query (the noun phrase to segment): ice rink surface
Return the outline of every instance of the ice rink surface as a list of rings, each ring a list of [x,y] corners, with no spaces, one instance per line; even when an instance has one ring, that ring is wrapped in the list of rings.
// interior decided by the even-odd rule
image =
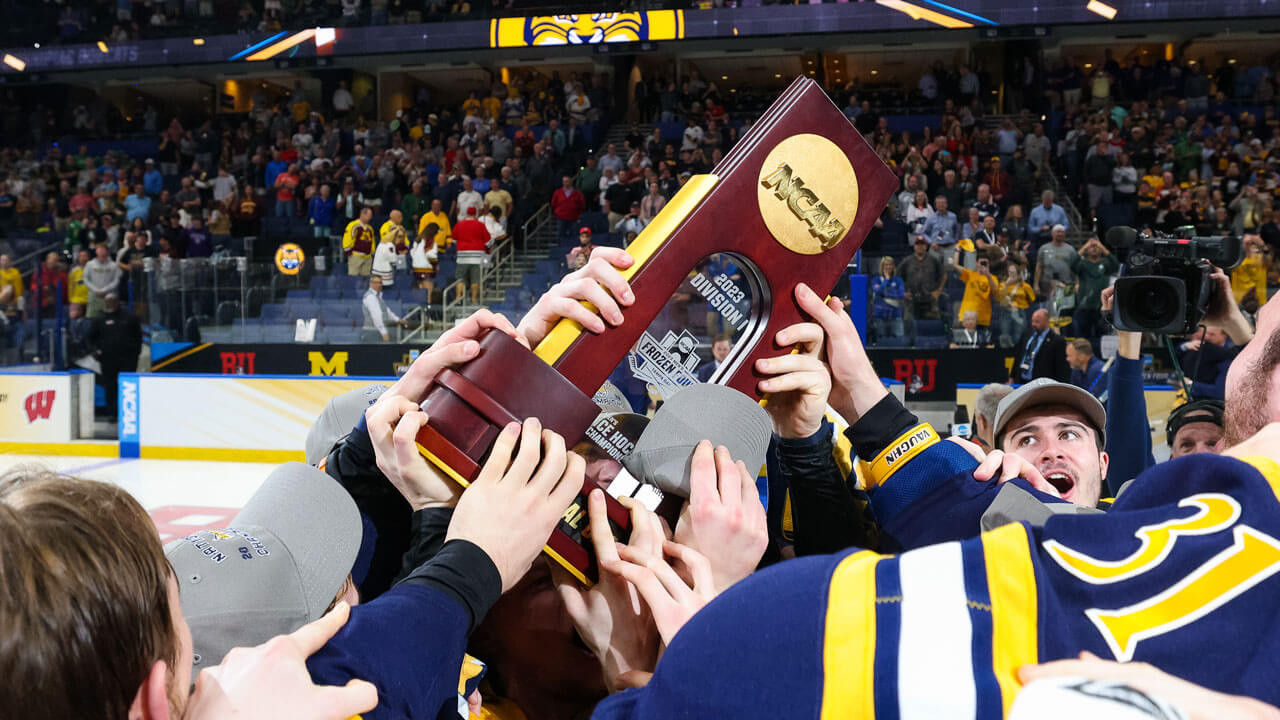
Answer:
[[[0,473],[24,465],[33,465],[81,477],[114,483],[129,491],[148,511],[157,525],[163,543],[200,529],[225,527],[267,476],[278,465],[271,464],[39,455],[0,455]]]

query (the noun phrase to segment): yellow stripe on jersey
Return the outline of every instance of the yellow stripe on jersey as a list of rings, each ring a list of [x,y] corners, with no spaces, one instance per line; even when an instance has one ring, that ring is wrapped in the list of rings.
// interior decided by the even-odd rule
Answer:
[[[1239,458],[1241,461],[1251,465],[1261,473],[1263,477],[1269,484],[1273,492],[1280,500],[1280,464],[1270,458],[1263,456],[1249,456]]]
[[[868,488],[876,487],[888,480],[897,470],[919,454],[926,448],[940,442],[940,437],[928,423],[921,423],[905,432],[891,443],[883,452],[870,462],[869,467],[864,475]]]
[[[876,566],[883,557],[869,550],[850,555],[837,566],[831,580],[828,600],[824,650],[824,676],[821,720],[853,718],[871,720],[875,719],[874,684],[876,609]]]
[[[988,587],[991,602],[993,670],[1001,691],[1004,714],[1008,715],[1014,699],[1021,686],[1016,675],[1020,666],[1038,663],[1038,605],[1034,571],[1026,528],[1022,524],[1013,523],[983,534],[982,539]]]

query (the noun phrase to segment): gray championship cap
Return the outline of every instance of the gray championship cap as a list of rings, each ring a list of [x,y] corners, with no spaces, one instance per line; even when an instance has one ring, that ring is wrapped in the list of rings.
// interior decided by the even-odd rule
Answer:
[[[1082,413],[1098,434],[1100,442],[1105,444],[1106,413],[1104,407],[1093,395],[1081,388],[1047,378],[1039,378],[1023,385],[1004,397],[998,405],[994,422],[993,439],[997,448],[1009,423],[1022,411],[1031,407],[1053,405],[1068,406]]]
[[[695,384],[681,389],[660,407],[639,439],[633,452],[622,462],[632,476],[657,486],[663,491],[689,497],[690,458],[698,443],[704,439],[726,447],[733,459],[742,461],[753,475],[763,466],[772,433],[772,424],[767,412],[753,399],[736,390],[717,384]]]
[[[289,633],[318,618],[332,604],[355,563],[362,539],[362,524],[358,508],[345,490],[332,478],[318,469],[293,461],[274,469],[226,529],[200,531],[170,543],[165,550],[180,587],[182,610],[193,636],[194,672],[217,665],[233,647],[258,645],[277,635]]]
[[[315,466],[319,464],[330,452],[340,439],[349,434],[365,410],[370,406],[388,389],[387,385],[375,383],[332,397],[308,432],[305,443],[305,455],[307,464]]]

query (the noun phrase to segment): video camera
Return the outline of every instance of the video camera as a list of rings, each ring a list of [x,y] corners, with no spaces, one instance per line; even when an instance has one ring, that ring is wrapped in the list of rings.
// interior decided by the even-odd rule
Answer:
[[[1179,228],[1171,235],[1145,235],[1130,227],[1112,227],[1106,234],[1106,241],[1124,264],[1116,282],[1113,324],[1118,330],[1172,335],[1193,333],[1207,311],[1214,291],[1211,275],[1215,266],[1224,270],[1236,267],[1243,258],[1241,238],[1230,236],[1195,237],[1191,226]]]

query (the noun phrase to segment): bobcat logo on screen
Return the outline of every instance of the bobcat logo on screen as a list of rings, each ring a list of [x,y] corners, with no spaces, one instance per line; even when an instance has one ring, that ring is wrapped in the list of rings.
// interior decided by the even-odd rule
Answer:
[[[51,414],[56,394],[56,390],[45,390],[32,393],[25,398],[24,407],[29,424],[33,423],[38,419],[49,419]]]
[[[658,10],[657,11],[589,13],[505,18],[491,20],[490,35],[490,47],[521,47],[575,45],[679,39],[684,35],[683,10]]]

